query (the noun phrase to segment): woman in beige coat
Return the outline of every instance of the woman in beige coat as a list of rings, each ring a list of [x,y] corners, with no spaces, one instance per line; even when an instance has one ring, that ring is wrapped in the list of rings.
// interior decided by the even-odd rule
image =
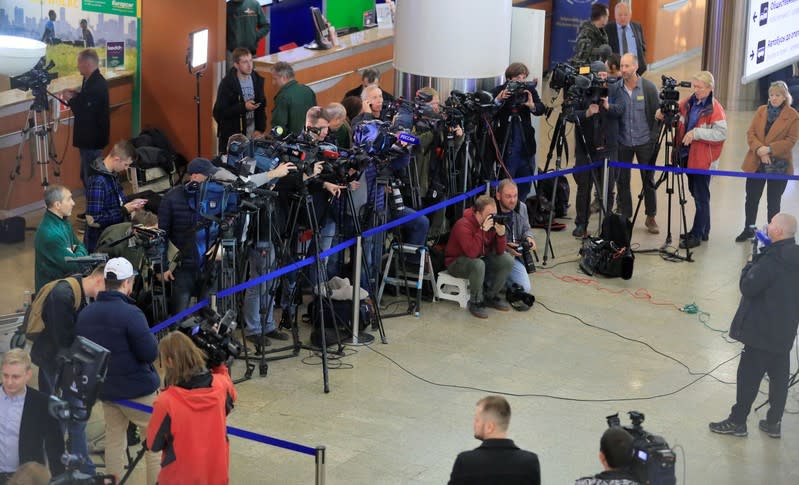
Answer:
[[[771,84],[768,91],[769,103],[758,108],[747,133],[747,140],[749,148],[742,165],[742,171],[751,172],[793,175],[792,150],[799,137],[799,113],[791,107],[792,98],[786,83],[782,81],[776,81]],[[780,180],[756,178],[746,178],[745,227],[741,234],[736,237],[736,242],[742,242],[752,238],[754,234],[752,227],[755,223],[760,199],[767,183],[767,211],[769,223],[775,214],[779,213],[781,198],[787,184],[787,180]]]

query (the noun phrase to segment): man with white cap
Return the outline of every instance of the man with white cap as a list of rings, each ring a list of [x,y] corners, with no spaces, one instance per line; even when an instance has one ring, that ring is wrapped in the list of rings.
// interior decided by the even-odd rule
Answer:
[[[117,400],[129,400],[152,406],[160,381],[159,376],[153,365],[158,353],[156,338],[150,331],[146,317],[129,296],[132,290],[136,273],[131,263],[123,258],[112,258],[106,263],[104,273],[106,289],[98,294],[96,302],[86,307],[78,316],[76,328],[78,334],[108,349],[111,353],[105,382],[101,388],[99,397],[103,405],[106,438],[105,459],[107,472],[121,478],[124,470],[128,423],[132,422],[141,428],[143,433],[149,421],[147,413],[116,404]],[[160,467],[158,454],[146,451],[145,456],[148,485],[155,485]]]

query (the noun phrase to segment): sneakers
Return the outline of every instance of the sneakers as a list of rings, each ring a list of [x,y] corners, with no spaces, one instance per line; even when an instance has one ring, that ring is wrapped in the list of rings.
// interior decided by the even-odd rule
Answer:
[[[781,421],[774,424],[769,424],[766,419],[759,420],[758,428],[772,438],[777,439],[781,438]]]
[[[494,297],[490,298],[485,298],[485,306],[496,309],[496,310],[505,312],[510,311],[511,308],[509,304],[501,299],[500,297]]]
[[[735,242],[744,242],[750,240],[755,236],[754,232],[751,228],[747,227],[735,238]]]
[[[645,221],[645,225],[649,233],[654,234],[658,234],[660,233],[658,225],[654,217],[655,216],[647,216]]]
[[[746,424],[737,424],[728,419],[718,422],[713,422],[709,423],[709,428],[713,433],[732,435],[738,437],[746,437],[748,434]]]
[[[577,238],[583,238],[588,237],[588,234],[586,225],[577,225],[573,231],[572,230],[572,235]]]
[[[482,303],[477,303],[469,301],[468,304],[468,309],[472,315],[478,318],[483,319],[488,319],[488,314],[485,307]]]

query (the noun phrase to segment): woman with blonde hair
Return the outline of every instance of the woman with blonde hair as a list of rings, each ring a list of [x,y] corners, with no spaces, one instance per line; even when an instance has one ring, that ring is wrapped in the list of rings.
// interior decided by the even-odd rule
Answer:
[[[159,342],[159,355],[165,370],[164,380],[165,388],[153,403],[153,414],[147,429],[147,447],[153,451],[162,451],[161,470],[157,479],[160,485],[187,483],[198,485],[225,485],[229,483],[229,445],[226,433],[226,417],[232,409],[237,395],[225,364],[221,364],[209,372],[206,368],[206,355],[182,332],[171,332]]]
[[[768,91],[768,103],[758,108],[747,132],[747,141],[749,148],[742,165],[743,172],[793,175],[792,150],[799,137],[799,114],[792,106],[792,97],[785,81],[777,81],[770,84]],[[755,178],[747,178],[746,185],[745,216],[745,228],[736,238],[735,242],[743,242],[753,237],[759,201],[767,184],[767,213],[768,223],[780,210],[781,198],[787,184],[787,180]]]

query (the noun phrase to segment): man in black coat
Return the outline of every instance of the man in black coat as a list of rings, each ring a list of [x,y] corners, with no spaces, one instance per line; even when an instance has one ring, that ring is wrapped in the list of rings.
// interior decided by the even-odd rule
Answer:
[[[500,396],[488,396],[478,401],[474,421],[474,436],[483,442],[481,446],[471,451],[459,453],[453,466],[449,483],[451,485],[468,485],[491,484],[516,485],[540,485],[540,464],[536,454],[519,448],[506,435],[511,415],[510,406],[506,399]]]
[[[0,392],[0,447],[3,451],[0,455],[0,483],[4,483],[21,464],[31,461],[45,464],[45,455],[51,472],[54,476],[63,472],[64,468],[61,462],[64,446],[59,424],[48,412],[48,395],[27,386],[32,376],[32,366],[30,357],[24,349],[13,349],[3,354],[2,365],[2,386]]]
[[[81,164],[80,176],[85,188],[87,185],[90,166],[95,160],[101,156],[104,148],[108,145],[110,132],[110,112],[108,84],[98,68],[99,60],[97,52],[93,49],[87,49],[80,52],[77,59],[78,69],[83,77],[83,81],[80,91],[70,89],[63,92],[63,98],[68,104],[74,115],[73,146],[79,149]]]
[[[762,378],[767,373],[769,377],[769,408],[765,419],[759,420],[759,429],[772,438],[779,438],[781,434],[781,422],[787,397],[790,368],[790,352],[793,346],[799,320],[799,300],[795,295],[795,283],[799,277],[799,249],[795,240],[797,221],[792,215],[781,213],[774,216],[768,226],[767,235],[771,242],[742,271],[739,285],[742,296],[728,335],[744,344],[737,372],[736,402],[727,419],[709,424],[710,431],[742,437],[747,435],[746,421],[758,392]]]
[[[629,3],[622,1],[616,4],[614,11],[614,21],[606,24],[604,28],[607,34],[609,45],[613,53],[621,55],[628,53],[635,55],[639,62],[637,73],[640,77],[647,69],[645,57],[646,51],[646,45],[642,29],[641,24],[636,22],[631,22],[631,7]]]
[[[218,124],[219,152],[225,153],[229,136],[238,133],[242,133],[249,137],[259,138],[263,136],[266,126],[264,86],[263,78],[254,71],[252,54],[245,48],[237,48],[232,52],[234,66],[223,79],[218,88],[217,99],[213,108],[213,116]]]

